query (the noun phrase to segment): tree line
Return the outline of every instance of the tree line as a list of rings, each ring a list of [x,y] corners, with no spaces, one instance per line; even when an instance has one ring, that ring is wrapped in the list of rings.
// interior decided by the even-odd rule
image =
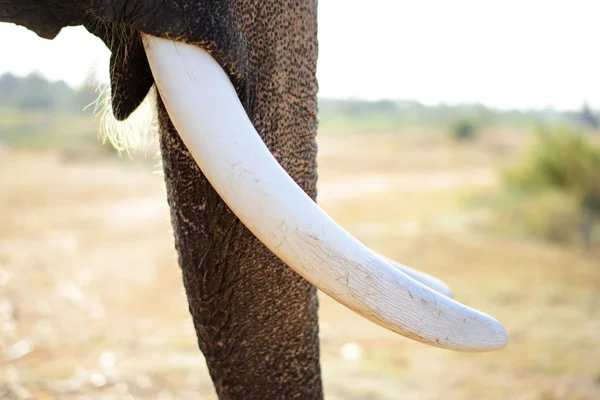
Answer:
[[[480,104],[471,104],[426,106],[414,100],[396,101],[389,100],[369,101],[358,99],[320,99],[319,101],[319,120],[327,126],[329,121],[364,122],[367,126],[378,121],[386,122],[389,126],[408,124],[414,125],[425,124],[453,124],[458,120],[462,121],[466,120],[479,125],[544,125],[565,122],[574,123],[596,131],[600,126],[598,114],[584,103],[579,111],[561,112],[549,109],[530,111],[493,109]],[[94,107],[89,107],[97,98],[97,85],[87,83],[76,89],[72,88],[63,81],[50,82],[40,74],[34,73],[24,77],[15,76],[9,72],[0,76],[0,109],[11,111],[36,111],[56,114],[69,113],[93,113]]]
[[[0,76],[0,108],[10,111],[20,111],[24,112],[33,111],[53,113],[93,113],[93,107],[88,107],[95,99],[94,88],[84,84],[79,89],[73,89],[63,81],[50,82],[39,74],[33,73],[24,77],[16,76],[10,73],[6,73]]]

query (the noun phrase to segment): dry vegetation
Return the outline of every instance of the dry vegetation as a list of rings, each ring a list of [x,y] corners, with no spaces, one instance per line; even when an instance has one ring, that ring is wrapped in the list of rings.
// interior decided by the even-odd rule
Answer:
[[[520,140],[514,133],[490,132],[480,141],[459,145],[425,132],[421,135],[329,136],[320,137],[320,199],[327,211],[361,240],[382,253],[445,279],[454,289],[457,299],[496,316],[509,330],[510,344],[504,351],[485,354],[461,354],[427,347],[394,335],[362,319],[321,295],[322,362],[328,399],[600,399],[600,254],[480,230],[482,212],[464,199],[476,196],[493,196],[499,188],[499,171],[514,159]],[[190,322],[175,256],[162,180],[153,163],[105,158],[82,160],[47,151],[0,150],[0,398],[71,399],[212,399],[215,395]]]

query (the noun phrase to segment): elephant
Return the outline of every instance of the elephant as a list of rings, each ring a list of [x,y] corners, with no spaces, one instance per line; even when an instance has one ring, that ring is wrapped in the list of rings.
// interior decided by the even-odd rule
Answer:
[[[368,249],[326,215],[316,203],[317,162],[317,0],[0,0],[0,21],[22,25],[46,39],[53,39],[63,27],[82,25],[111,49],[110,70],[111,104],[114,117],[123,121],[138,107],[154,84],[158,90],[156,103],[161,154],[176,251],[199,348],[203,353],[218,396],[223,399],[323,398],[319,351],[317,288],[371,321],[409,338],[438,347],[463,351],[498,350],[507,344],[507,332],[495,319],[451,300],[443,283],[385,258]]]

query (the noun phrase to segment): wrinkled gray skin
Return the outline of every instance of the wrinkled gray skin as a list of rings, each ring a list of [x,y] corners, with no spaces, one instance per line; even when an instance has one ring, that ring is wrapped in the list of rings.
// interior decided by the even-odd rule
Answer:
[[[125,119],[142,101],[153,82],[138,32],[187,42],[207,49],[228,73],[249,116],[265,142],[281,165],[313,199],[316,195],[316,66],[317,52],[316,29],[316,0],[0,0],[0,21],[22,24],[44,38],[53,39],[63,26],[83,25],[111,48],[111,78],[113,112],[118,119]],[[280,261],[251,234],[220,199],[199,169],[175,131],[163,105],[159,99],[160,142],[176,247],[200,349],[204,354],[219,397],[223,399],[318,399],[323,397],[320,377],[316,290]]]

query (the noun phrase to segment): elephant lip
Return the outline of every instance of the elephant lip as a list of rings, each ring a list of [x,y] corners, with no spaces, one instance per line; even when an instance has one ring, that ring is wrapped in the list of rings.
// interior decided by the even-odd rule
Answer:
[[[384,327],[412,339],[438,347],[466,351],[488,351],[503,348],[507,343],[507,334],[501,324],[491,317],[462,305],[418,282],[363,245],[325,214],[302,190],[275,160],[252,125],[227,75],[214,59],[203,49],[187,44],[143,35],[143,41],[157,87],[173,123],[190,152],[217,192],[249,230],[290,267],[310,282],[340,303]]]

